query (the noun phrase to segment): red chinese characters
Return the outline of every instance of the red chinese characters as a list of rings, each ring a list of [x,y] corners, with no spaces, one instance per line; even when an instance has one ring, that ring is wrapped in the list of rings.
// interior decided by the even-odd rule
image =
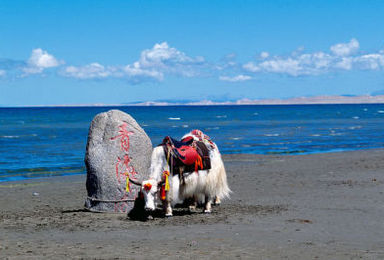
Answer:
[[[121,183],[121,179],[120,177],[121,175],[124,176],[125,180],[129,175],[131,178],[135,178],[136,173],[137,174],[133,166],[128,163],[130,163],[130,159],[127,153],[123,157],[123,158],[118,157],[117,160],[116,167],[115,165],[116,171],[116,177],[119,183]]]
[[[128,124],[124,122],[123,124],[119,126],[119,135],[116,136],[111,138],[111,140],[116,140],[114,139],[120,138],[121,148],[121,149],[127,153],[129,152],[129,136],[133,134],[133,132],[126,129],[127,125]]]
[[[115,202],[115,212],[126,212],[128,207],[127,206],[127,201],[123,201],[128,199],[127,192],[130,192],[130,185],[129,178],[134,179],[137,173],[134,168],[130,163],[129,150],[130,146],[130,142],[129,137],[135,133],[127,130],[127,123],[124,122],[123,124],[119,126],[119,130],[117,136],[111,138],[112,141],[119,140],[121,149],[125,154],[122,156],[117,156],[117,158],[115,166],[116,176],[118,183],[121,183],[121,181],[125,181],[126,187],[123,197],[119,199],[123,202]]]

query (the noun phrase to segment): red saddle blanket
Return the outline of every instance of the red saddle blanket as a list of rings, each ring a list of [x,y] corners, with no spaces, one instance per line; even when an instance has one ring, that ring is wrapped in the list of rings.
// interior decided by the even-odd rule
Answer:
[[[173,174],[185,172],[191,172],[199,170],[206,170],[211,169],[211,164],[208,147],[202,142],[198,141],[194,141],[192,137],[188,137],[180,141],[178,141],[168,136],[163,139],[162,145],[170,167]]]

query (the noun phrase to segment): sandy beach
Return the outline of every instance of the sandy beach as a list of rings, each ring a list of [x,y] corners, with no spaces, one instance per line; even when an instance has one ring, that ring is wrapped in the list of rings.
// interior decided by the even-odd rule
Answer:
[[[71,258],[102,259],[282,259],[384,259],[384,159],[384,150],[365,150],[361,151],[290,156],[270,155],[223,155],[232,194],[231,199],[214,208],[212,214],[202,214],[201,210],[192,214],[183,208],[176,209],[174,218],[157,218],[145,222],[129,220],[126,215],[89,213],[83,210],[85,195],[85,175],[70,176],[0,183],[0,258],[11,259],[67,259]]]

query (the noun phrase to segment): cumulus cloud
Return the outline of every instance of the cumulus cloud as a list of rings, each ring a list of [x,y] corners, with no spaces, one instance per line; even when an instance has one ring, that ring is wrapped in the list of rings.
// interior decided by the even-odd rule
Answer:
[[[351,39],[349,43],[339,43],[334,45],[330,47],[331,52],[336,55],[339,56],[348,56],[358,51],[359,47],[359,42],[355,39]]]
[[[354,63],[358,65],[359,68],[369,70],[377,70],[381,68],[384,68],[384,53],[375,53],[373,54],[368,54],[359,56],[355,58],[354,59]]]
[[[359,70],[376,70],[384,68],[384,53],[382,52],[360,55],[356,54],[359,49],[359,43],[356,39],[352,39],[347,43],[339,43],[330,47],[331,52],[329,53],[324,52],[304,53],[300,54],[296,52],[287,57],[264,55],[265,58],[258,62],[251,61],[242,65],[243,70],[248,73],[267,73],[287,75],[296,77],[306,75],[317,75],[329,72],[340,71],[349,71],[354,69]]]
[[[194,58],[188,56],[184,53],[170,46],[165,42],[156,44],[150,49],[143,50],[140,55],[139,59],[131,64],[110,66],[106,67],[98,63],[94,63],[83,66],[68,66],[61,71],[62,76],[83,79],[94,79],[117,78],[124,79],[132,83],[140,83],[144,81],[159,81],[163,80],[166,74],[171,74],[186,77],[192,77],[198,75],[200,67],[202,67],[205,63],[204,58],[199,56]]]
[[[52,55],[45,51],[40,48],[39,48],[32,50],[32,51],[31,55],[27,62],[27,66],[23,68],[24,73],[27,74],[34,74],[41,73],[45,70],[43,69],[51,68],[59,66],[62,62],[60,62]]]
[[[134,82],[139,83],[140,80],[148,80],[150,79],[159,81],[163,80],[164,76],[164,73],[158,70],[151,68],[153,69],[144,69],[141,67],[139,62],[136,62],[131,65],[128,65],[123,68],[123,71],[126,76]]]
[[[151,69],[163,73],[171,73],[182,76],[191,77],[197,74],[196,68],[203,65],[205,61],[203,57],[199,56],[194,58],[188,56],[184,53],[170,46],[165,42],[159,44],[155,44],[153,48],[142,51],[140,58],[134,65],[138,68],[145,70]]]
[[[256,74],[277,74],[295,77],[304,76],[313,76],[327,73],[357,70],[384,70],[384,51],[368,53],[361,51],[359,42],[354,38],[348,42],[335,44],[329,47],[329,51],[305,52],[303,47],[298,48],[289,55],[284,56],[276,55],[263,51],[251,60],[242,63],[236,60],[236,54],[230,54],[224,57],[217,62],[207,62],[202,56],[191,56],[171,46],[167,42],[157,43],[150,48],[142,51],[136,61],[124,64],[105,65],[98,62],[94,62],[89,64],[61,66],[64,63],[51,54],[41,48],[33,49],[29,58],[24,61],[17,61],[9,59],[0,59],[0,77],[4,78],[21,77],[37,74],[41,74],[47,69],[60,67],[57,75],[84,80],[118,78],[133,84],[137,84],[148,81],[163,81],[167,76],[188,77],[206,76],[215,77],[222,81],[233,82],[241,82],[253,79]],[[236,75],[234,76],[222,76],[224,75]]]
[[[232,77],[224,76],[220,76],[219,79],[223,81],[234,82],[238,82],[250,80],[252,79],[252,77],[245,75],[240,75],[242,74]]]
[[[31,55],[28,61],[28,64],[32,66],[44,68],[56,67],[57,66],[60,64],[54,56],[45,51],[40,48],[33,50]]]

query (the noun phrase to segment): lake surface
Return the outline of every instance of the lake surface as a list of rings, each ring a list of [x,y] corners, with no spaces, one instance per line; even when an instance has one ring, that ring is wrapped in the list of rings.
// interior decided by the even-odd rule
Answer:
[[[17,180],[28,178],[66,175],[71,174],[85,174],[84,157],[89,125],[95,115],[112,109],[119,109],[132,115],[144,129],[152,140],[153,145],[158,145],[166,135],[178,138],[193,129],[199,129],[211,137],[222,153],[289,154],[299,154],[377,148],[384,148],[384,104],[365,104],[363,105],[278,105],[268,106],[264,105],[254,106],[178,106],[156,107],[74,107],[46,108],[0,108],[0,181]]]

